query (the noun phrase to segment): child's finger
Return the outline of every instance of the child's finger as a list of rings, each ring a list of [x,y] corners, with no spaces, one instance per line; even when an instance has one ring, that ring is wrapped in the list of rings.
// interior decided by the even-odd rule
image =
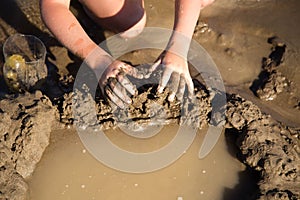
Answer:
[[[167,84],[168,83],[173,72],[174,71],[170,68],[172,67],[165,67],[164,72],[163,70],[163,74],[160,81],[158,88],[158,92],[161,93],[162,93]]]
[[[186,86],[186,82],[184,77],[182,74],[180,77],[180,81],[177,92],[176,96],[179,101],[182,101],[183,100],[183,96],[185,91]]]
[[[192,77],[186,77],[185,79],[187,84],[188,92],[188,97],[191,99],[193,99],[194,93],[194,87],[193,82],[191,78]]]
[[[105,93],[106,95],[110,100],[112,102],[117,106],[123,109],[125,108],[125,106],[123,102],[122,102],[118,96],[111,91],[110,87],[107,86],[105,89]]]
[[[149,72],[150,73],[152,73],[155,69],[156,71],[157,67],[161,64],[161,59],[159,59],[150,67]]]
[[[119,99],[127,104],[131,103],[131,99],[130,98],[127,94],[125,88],[117,81],[115,82],[110,84],[111,91],[116,95],[120,98]]]
[[[135,95],[137,91],[136,87],[132,84],[126,76],[120,75],[116,77],[118,78],[117,79],[120,84],[132,95]]]
[[[133,77],[138,79],[142,79],[144,78],[143,74],[138,71],[135,67],[132,67],[132,66],[125,63],[123,63],[123,67],[121,69],[127,74]]]
[[[180,75],[177,73],[173,72],[172,74],[169,82],[170,94],[168,98],[168,100],[172,102],[173,100],[174,102],[175,96],[176,95],[180,82]]]

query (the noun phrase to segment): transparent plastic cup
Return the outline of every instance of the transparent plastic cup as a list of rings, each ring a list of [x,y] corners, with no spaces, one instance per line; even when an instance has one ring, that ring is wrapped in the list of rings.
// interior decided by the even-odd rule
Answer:
[[[32,35],[15,34],[9,37],[5,42],[3,46],[3,51],[5,62],[3,69],[3,73],[6,83],[11,90],[18,92],[30,91],[34,89],[38,89],[43,83],[47,76],[47,69],[45,65],[46,49],[42,41],[38,38]]]

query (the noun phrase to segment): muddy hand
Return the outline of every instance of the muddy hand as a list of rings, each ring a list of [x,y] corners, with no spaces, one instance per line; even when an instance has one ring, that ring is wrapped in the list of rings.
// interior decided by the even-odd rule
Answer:
[[[160,68],[162,69],[162,74],[161,78],[159,82],[158,91],[161,94],[166,87],[170,88],[170,93],[168,99],[169,101],[173,101],[176,97],[180,101],[182,101],[186,88],[187,88],[189,98],[192,99],[193,97],[194,86],[189,72],[188,67],[187,61],[183,58],[177,55],[170,52],[167,52],[156,61],[151,67],[149,71],[149,73],[151,73],[157,69]]]
[[[128,94],[132,95],[136,94],[137,90],[135,86],[130,82],[126,75],[129,75],[133,77],[141,79],[142,77],[135,68],[123,62],[117,60],[113,62],[112,62],[109,66],[104,72],[99,82],[100,87],[103,94],[115,104],[119,107],[124,109],[126,104],[130,104],[132,101]]]

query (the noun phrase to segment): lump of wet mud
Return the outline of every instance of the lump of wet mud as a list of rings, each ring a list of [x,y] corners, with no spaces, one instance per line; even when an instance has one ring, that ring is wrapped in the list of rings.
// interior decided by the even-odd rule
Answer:
[[[258,184],[260,189],[260,199],[300,199],[300,149],[299,144],[300,130],[287,127],[280,123],[274,120],[268,115],[262,113],[258,107],[251,102],[244,99],[236,95],[231,95],[227,105],[227,126],[235,129],[238,134],[237,144],[241,152],[243,161],[247,165],[261,173],[261,179]]]
[[[26,93],[15,98],[2,99],[0,102],[0,178],[0,199],[23,199],[27,189],[27,186],[24,179],[29,177],[33,172],[37,163],[39,162],[45,149],[49,143],[51,129],[51,125],[54,119],[54,109],[47,97],[42,95],[38,90],[35,94]]]
[[[210,102],[208,96],[208,91],[199,88],[195,90],[196,94],[193,101],[188,100],[188,98],[184,98],[183,102],[176,100],[172,101],[168,101],[169,91],[166,89],[162,94],[157,94],[155,86],[149,86],[142,89],[137,94],[132,97],[132,103],[128,105],[125,109],[121,109],[108,102],[98,98],[93,98],[88,89],[87,86],[82,86],[87,89],[81,90],[76,90],[68,95],[64,96],[66,102],[63,105],[60,119],[69,122],[74,120],[77,126],[84,129],[88,127],[98,129],[104,130],[117,127],[118,126],[125,126],[132,130],[148,125],[166,125],[172,123],[184,123],[202,128],[207,124],[208,118],[208,114],[211,110]],[[75,109],[71,109],[72,105],[72,100],[75,105]],[[96,112],[94,113],[90,110],[96,108]],[[72,114],[72,110],[76,112]]]
[[[263,100],[268,101],[275,99],[278,95],[279,94],[283,92],[285,88],[287,88],[289,84],[289,82],[278,70],[279,66],[282,62],[286,47],[287,46],[276,37],[268,38],[268,42],[272,44],[272,51],[269,56],[268,58],[263,58],[262,69],[257,79],[253,82],[251,87],[250,88],[254,93],[258,97]]]
[[[1,169],[0,174],[0,199],[3,200],[23,200],[28,199],[28,186],[23,177],[12,168],[7,168],[9,169]]]
[[[272,100],[276,98],[278,94],[284,91],[284,88],[288,86],[288,82],[284,76],[279,72],[275,71],[273,71],[268,75],[266,80],[265,80],[263,85],[256,91],[256,93],[259,98],[267,101]]]

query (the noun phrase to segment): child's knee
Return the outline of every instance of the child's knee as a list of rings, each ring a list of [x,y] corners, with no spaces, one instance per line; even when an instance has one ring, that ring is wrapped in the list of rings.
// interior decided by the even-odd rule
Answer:
[[[144,12],[144,14],[142,18],[134,25],[118,35],[120,35],[120,37],[125,38],[131,38],[135,37],[140,34],[143,30],[146,24],[146,12]]]
[[[202,7],[203,8],[213,3],[215,0],[202,0],[201,8]]]

